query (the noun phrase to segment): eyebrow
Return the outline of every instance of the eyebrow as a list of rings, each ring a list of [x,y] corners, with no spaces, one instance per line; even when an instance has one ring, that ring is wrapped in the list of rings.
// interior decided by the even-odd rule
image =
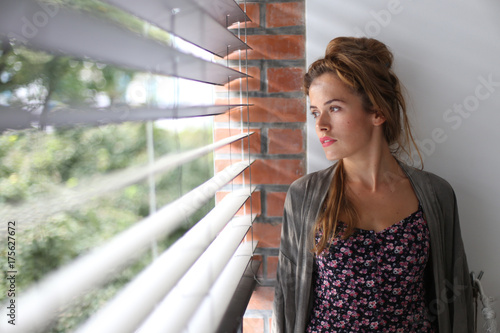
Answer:
[[[323,105],[325,106],[334,102],[340,102],[345,103],[345,101],[341,99],[337,98],[335,98],[330,100],[329,100],[324,103]],[[316,106],[312,105],[310,105],[310,109],[314,108],[318,108]]]

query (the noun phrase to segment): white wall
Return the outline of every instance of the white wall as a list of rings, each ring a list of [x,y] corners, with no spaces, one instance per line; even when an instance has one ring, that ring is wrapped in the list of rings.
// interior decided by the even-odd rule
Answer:
[[[323,55],[327,42],[338,36],[365,36],[377,38],[387,44],[395,55],[395,70],[408,92],[409,110],[425,161],[425,170],[433,172],[448,180],[455,189],[458,197],[462,231],[470,268],[477,272],[484,269],[483,284],[487,293],[496,298],[495,309],[500,318],[500,75],[500,2],[496,0],[454,1],[442,1],[424,0],[417,1],[329,0],[306,0],[306,10],[307,66]],[[315,133],[313,118],[308,116],[308,173],[323,168],[331,164],[324,157],[323,152]]]

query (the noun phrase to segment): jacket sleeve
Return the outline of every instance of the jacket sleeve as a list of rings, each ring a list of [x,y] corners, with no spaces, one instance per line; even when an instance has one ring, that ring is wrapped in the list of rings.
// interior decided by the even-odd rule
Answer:
[[[453,317],[451,319],[453,332],[474,332],[474,320],[473,299],[472,292],[473,288],[464,247],[461,234],[457,203],[455,193],[453,193],[453,198],[454,202],[453,209],[453,246],[452,250],[453,254],[453,290],[451,290],[454,300],[451,304],[450,313]]]
[[[441,208],[442,218],[441,232],[443,236],[444,262],[443,262],[445,277],[443,288],[437,295],[439,302],[443,302],[447,304],[449,309],[449,318],[445,319],[450,323],[451,332],[456,333],[465,333],[474,332],[474,325],[475,327],[473,306],[472,285],[464,246],[462,238],[456,196],[451,186],[446,182],[437,188],[437,194],[438,201]]]
[[[290,189],[286,197],[283,218],[281,238],[279,255],[277,273],[277,281],[275,287],[275,296],[273,305],[272,332],[277,333],[288,333],[293,332],[295,323],[295,308],[296,272],[296,250],[297,246],[296,241],[296,234],[294,228],[295,221],[293,216],[298,214],[292,210],[292,195]]]

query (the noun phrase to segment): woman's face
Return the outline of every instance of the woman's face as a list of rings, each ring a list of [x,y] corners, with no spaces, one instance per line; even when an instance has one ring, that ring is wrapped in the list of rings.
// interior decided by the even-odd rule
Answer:
[[[335,160],[360,156],[360,157],[367,156],[376,142],[375,138],[381,134],[377,128],[381,120],[377,113],[373,112],[367,112],[363,107],[361,97],[356,94],[333,73],[326,73],[313,80],[309,89],[310,107],[311,113],[315,117],[316,125],[316,132],[324,149],[327,160]]]

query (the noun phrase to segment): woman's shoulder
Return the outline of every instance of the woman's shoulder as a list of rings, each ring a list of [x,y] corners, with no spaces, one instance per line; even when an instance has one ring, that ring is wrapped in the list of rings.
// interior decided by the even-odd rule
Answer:
[[[318,190],[324,186],[320,185],[330,184],[331,179],[336,165],[333,165],[328,168],[307,174],[294,181],[289,188],[289,193],[304,193],[313,190],[313,191]]]
[[[414,185],[418,186],[424,189],[426,188],[430,188],[439,196],[443,195],[447,196],[449,195],[454,196],[454,191],[452,186],[447,180],[440,176],[432,172],[419,169],[409,165],[401,163],[401,165]]]

